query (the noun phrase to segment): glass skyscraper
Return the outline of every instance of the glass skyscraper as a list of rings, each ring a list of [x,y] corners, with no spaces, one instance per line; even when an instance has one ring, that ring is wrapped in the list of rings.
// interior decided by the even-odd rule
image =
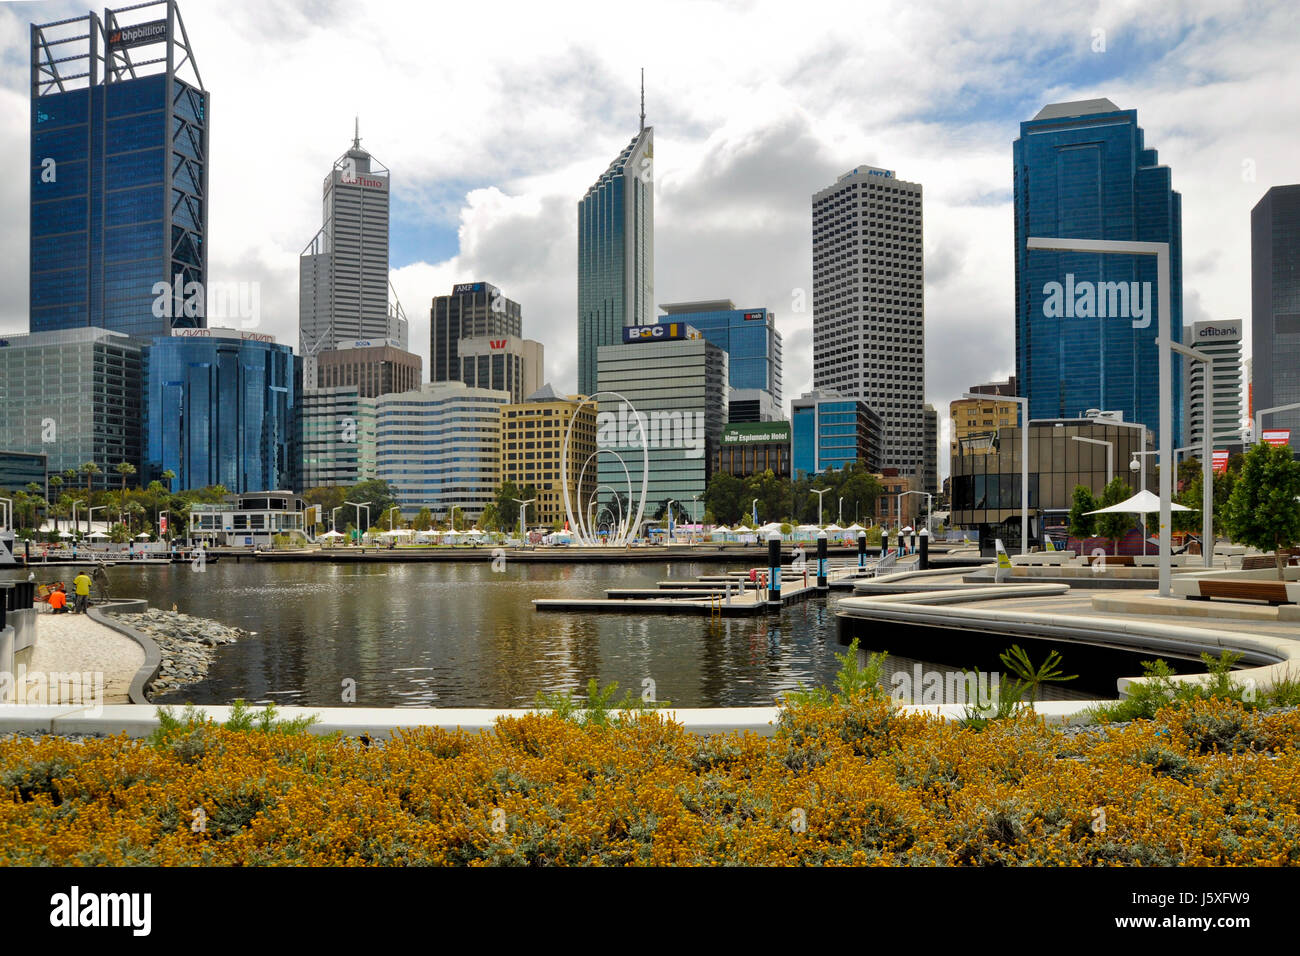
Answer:
[[[1159,427],[1157,267],[1154,256],[1108,255],[1026,250],[1028,236],[1166,242],[1170,244],[1172,337],[1182,340],[1181,196],[1172,189],[1170,168],[1159,165],[1156,150],[1146,146],[1135,110],[1122,110],[1106,98],[1048,105],[1020,127],[1020,137],[1013,143],[1017,379],[1031,419],[1075,418],[1090,409],[1114,410],[1154,431]],[[1182,435],[1182,361],[1173,360],[1173,434]]]
[[[653,184],[653,127],[645,127],[643,113],[640,131],[578,202],[578,366],[579,392],[590,396],[597,388],[598,348],[621,343],[622,327],[654,323]]]
[[[1272,187],[1253,209],[1251,214],[1253,371],[1253,410],[1300,402],[1300,184]],[[1290,428],[1291,449],[1300,448],[1300,410],[1289,410],[1264,416],[1262,429]]]
[[[171,487],[181,490],[220,484],[233,493],[297,488],[299,459],[296,443],[295,361],[291,346],[276,344],[270,335],[225,329],[183,330],[176,335],[157,339],[144,349],[144,467],[140,482],[145,485],[169,469],[177,476]]]
[[[729,384],[732,389],[759,389],[769,393],[775,406],[780,407],[782,396],[782,346],[780,333],[776,329],[774,315],[766,309],[737,309],[731,300],[720,300],[665,304],[659,306],[673,321],[686,323],[701,332],[706,339],[726,351],[729,358]]]
[[[488,337],[496,339],[522,336],[521,305],[503,295],[499,288],[485,281],[454,284],[451,295],[436,296],[432,301],[430,316],[430,382],[461,381],[462,367],[458,346],[463,339]]]
[[[0,338],[0,450],[47,455],[52,475],[93,462],[101,469],[92,479],[96,487],[107,487],[120,479],[113,470],[124,461],[139,469],[141,462],[141,349],[139,341],[126,335],[96,328],[74,328]],[[83,492],[87,478],[77,479]]]
[[[175,0],[161,0],[131,8],[127,25],[114,10],[31,28],[30,279],[30,327],[32,332],[98,326],[139,336],[168,335],[173,327],[205,328],[208,151],[210,94],[204,90]]]
[[[830,468],[839,469],[852,462],[858,462],[870,472],[879,472],[881,468],[882,419],[864,400],[854,399],[829,392],[814,391],[792,401],[792,442],[791,459],[794,474],[816,475]]]

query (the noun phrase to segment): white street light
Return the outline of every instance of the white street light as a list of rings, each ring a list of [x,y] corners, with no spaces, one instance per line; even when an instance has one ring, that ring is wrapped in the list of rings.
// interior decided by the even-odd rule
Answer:
[[[1170,282],[1170,252],[1168,243],[1157,242],[1027,237],[1026,248],[1030,250],[1154,256],[1157,264],[1159,393],[1159,448],[1168,452],[1174,447],[1172,423],[1172,372]],[[1159,596],[1171,597],[1171,536],[1172,466],[1160,469]],[[1168,464],[1171,456],[1164,459]]]
[[[843,503],[844,497],[839,497],[838,509],[838,513],[837,524],[840,524],[842,527],[843,509]]]
[[[901,509],[901,500],[904,496],[911,495],[924,495],[927,499],[927,513],[926,528],[930,528],[932,515],[932,497],[931,493],[913,490],[909,490],[896,495],[897,501],[896,507],[900,530],[904,525]]]
[[[824,494],[828,492],[831,489],[810,489],[811,492],[817,494],[819,497],[818,512],[818,526],[822,527],[822,503]]]
[[[1211,568],[1214,549],[1213,520],[1213,477],[1212,464],[1214,396],[1214,357],[1191,348],[1162,338],[1158,342],[1191,360],[1205,365],[1205,386],[1203,399],[1202,498],[1202,549],[1204,567]]]
[[[358,520],[358,524],[360,524],[360,510],[364,508],[367,515],[364,528],[365,530],[358,531],[362,537],[370,525],[369,518],[369,507],[371,503],[356,503],[345,500],[345,504],[352,506],[357,509],[356,515]]]
[[[1264,416],[1272,413],[1297,409],[1300,409],[1300,403],[1291,403],[1257,410],[1254,416],[1254,432],[1253,439],[1256,444],[1262,441],[1262,421]]]
[[[1020,407],[1021,429],[1021,555],[1028,554],[1028,525],[1029,505],[1028,482],[1029,414],[1028,399],[1023,397],[1005,396],[998,395],[995,400],[1015,403]],[[972,393],[964,393],[964,399],[989,400],[989,396]]]
[[[527,541],[526,522],[526,511],[527,505],[536,501],[536,499],[519,500],[511,498],[512,501],[521,505],[520,518],[521,540]]]

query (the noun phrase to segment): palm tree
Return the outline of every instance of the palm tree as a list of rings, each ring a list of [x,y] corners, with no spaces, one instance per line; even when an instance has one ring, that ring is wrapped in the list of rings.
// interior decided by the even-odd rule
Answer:
[[[126,488],[127,478],[136,473],[136,468],[128,462],[121,462],[115,468],[122,479],[120,514],[120,519],[124,524],[126,505]]]
[[[172,490],[171,482],[176,478],[176,473],[169,468],[162,473],[160,477],[167,482],[167,490],[170,494]]]
[[[89,499],[92,492],[92,482],[94,476],[101,473],[101,470],[95,462],[91,461],[83,464],[79,471],[87,477],[87,494]]]
[[[64,482],[62,475],[51,475],[48,480],[53,490],[51,495],[51,499],[57,502],[62,494],[60,490]],[[56,533],[60,530],[58,526],[58,520],[59,516],[58,509],[52,509],[52,513],[54,520],[54,532]]]

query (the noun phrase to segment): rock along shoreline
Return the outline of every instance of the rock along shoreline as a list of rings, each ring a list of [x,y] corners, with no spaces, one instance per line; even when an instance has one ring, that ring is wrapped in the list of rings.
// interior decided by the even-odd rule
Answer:
[[[220,646],[234,643],[249,636],[249,632],[213,620],[160,609],[150,609],[142,613],[118,615],[122,622],[138,630],[152,639],[160,649],[161,663],[159,673],[145,689],[147,697],[168,694],[204,680]]]

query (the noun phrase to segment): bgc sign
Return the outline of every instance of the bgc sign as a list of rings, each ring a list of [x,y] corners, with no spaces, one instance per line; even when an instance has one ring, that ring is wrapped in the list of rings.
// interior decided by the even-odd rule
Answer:
[[[686,323],[662,323],[648,326],[629,326],[623,328],[623,340],[624,344],[653,341],[676,340],[698,338],[700,334]]]

